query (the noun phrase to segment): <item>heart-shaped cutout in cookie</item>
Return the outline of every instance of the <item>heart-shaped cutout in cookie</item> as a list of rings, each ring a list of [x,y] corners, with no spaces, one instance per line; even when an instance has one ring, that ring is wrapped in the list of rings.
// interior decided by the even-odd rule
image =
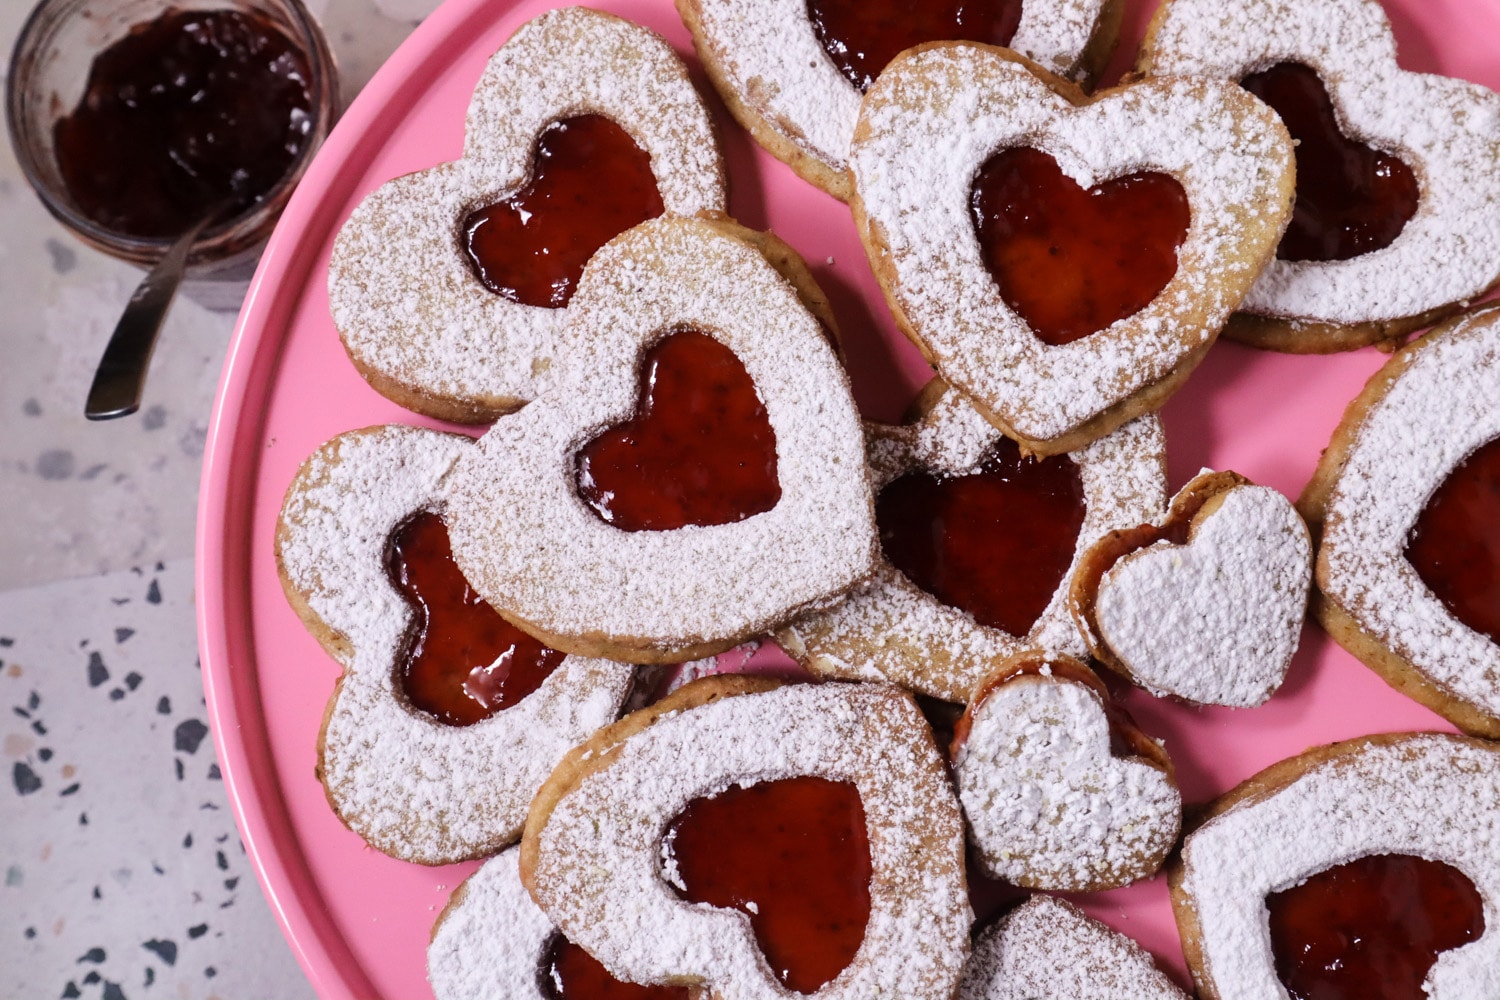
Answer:
[[[1484,903],[1470,878],[1449,864],[1408,855],[1378,854],[1337,865],[1267,898],[1270,938],[1278,976],[1294,1000],[1427,1000],[1423,984],[1439,954],[1475,941],[1485,930]]]
[[[473,725],[533,694],[562,661],[565,655],[538,642],[501,617],[473,591],[453,561],[447,528],[439,515],[426,510],[404,521],[388,542],[387,566],[393,583],[416,612],[397,667],[404,692],[413,706],[448,724],[459,726]]]
[[[1069,598],[1072,609],[1097,658],[1118,673],[1156,694],[1179,697],[1196,703],[1246,707],[1262,704],[1281,686],[1299,642],[1311,579],[1311,544],[1307,528],[1290,502],[1277,491],[1254,485],[1233,473],[1204,472],[1179,491],[1165,522],[1115,532],[1096,543],[1083,558]]]
[[[1107,689],[1087,667],[1070,657],[1045,655],[1032,651],[1004,660],[979,687],[955,731],[951,752],[954,775],[978,861],[987,874],[1026,888],[1071,891],[1095,891],[1124,885],[1158,871],[1176,840],[1181,822],[1181,799],[1166,752],[1110,702]]]
[[[555,934],[542,963],[541,987],[546,1000],[691,1000],[691,991],[684,987],[642,985],[623,982],[614,977],[592,956],[560,934]]]
[[[1281,63],[1241,79],[1240,85],[1275,109],[1297,144],[1297,196],[1292,219],[1277,251],[1278,259],[1296,261],[1343,260],[1384,248],[1394,242],[1418,207],[1420,189],[1413,171],[1401,158],[1347,138],[1339,128],[1337,116],[1327,91],[1315,70],[1297,63]]]
[[[1023,0],[990,0],[976,3],[971,0],[923,0],[918,4],[907,0],[806,0],[807,14],[819,42],[842,74],[863,94],[889,62],[902,51],[919,44],[947,40],[965,40],[1000,46],[1009,45],[1021,21]]]
[[[870,912],[871,862],[863,803],[854,785],[811,775],[733,787],[717,795],[692,800],[670,827],[662,848],[669,879],[689,901],[747,913],[759,945],[780,983],[804,995],[815,992],[849,966],[864,939]]]
[[[981,167],[974,181],[970,204],[985,263],[997,281],[1003,299],[1045,344],[1061,345],[1086,337],[1144,309],[1170,281],[1178,268],[1177,250],[1187,233],[1190,220],[1188,202],[1178,181],[1163,173],[1135,173],[1083,188],[1064,174],[1050,155],[1025,146],[998,152]]]
[[[1413,526],[1404,554],[1424,583],[1460,622],[1500,644],[1500,567],[1500,537],[1493,528],[1500,522],[1500,438],[1480,447],[1455,469],[1434,493]]]
[[[1022,457],[1015,443],[1007,439],[997,442],[978,473],[939,477],[926,472],[910,472],[886,486],[877,497],[876,514],[884,556],[913,583],[945,603],[970,613],[978,623],[1022,637],[1029,633],[1073,563],[1077,539],[1086,515],[1084,488],[1077,464],[1065,455],[1039,460]]]
[[[777,472],[776,436],[753,381],[734,352],[707,334],[693,329],[671,333],[646,354],[642,366],[637,416],[608,430],[583,447],[577,457],[579,493],[604,521],[624,531],[665,531],[689,525],[707,526],[733,523],[774,508],[782,495]]]
[[[529,184],[504,200],[472,212],[463,222],[465,247],[481,281],[493,292],[524,305],[552,308],[565,307],[589,258],[604,244],[626,230],[663,213],[664,208],[648,156],[622,127],[602,115],[584,115],[555,122],[538,137]]]

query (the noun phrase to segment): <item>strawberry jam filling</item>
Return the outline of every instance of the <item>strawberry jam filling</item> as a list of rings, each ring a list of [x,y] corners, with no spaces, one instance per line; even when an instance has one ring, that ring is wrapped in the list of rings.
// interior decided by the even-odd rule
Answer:
[[[1420,578],[1456,618],[1472,629],[1500,644],[1500,533],[1494,529],[1500,522],[1500,439],[1486,443],[1459,465],[1436,491],[1416,521],[1407,541],[1405,555]]]
[[[1421,192],[1413,170],[1399,158],[1348,138],[1342,132],[1329,95],[1316,71],[1298,63],[1281,63],[1241,80],[1242,86],[1277,111],[1296,144],[1296,197],[1293,216],[1276,254],[1280,259],[1295,261],[1328,261],[1349,259],[1391,245],[1415,213]]]
[[[1190,221],[1189,203],[1179,181],[1163,173],[1143,172],[1112,179],[1086,189],[1065,176],[1052,156],[1035,149],[1017,146],[995,154],[979,169],[971,193],[971,213],[984,261],[997,283],[1002,298],[1045,344],[1060,345],[1084,338],[1142,310],[1164,289],[1178,270],[1177,250],[1184,241]]]
[[[462,241],[479,280],[493,292],[524,305],[561,309],[570,299],[587,262],[600,247],[624,231],[662,214],[664,210],[649,157],[624,129],[606,117],[590,114],[555,122],[539,135],[530,183],[518,192],[469,214],[462,224]]]
[[[848,967],[863,941],[870,913],[871,859],[862,800],[854,784],[805,776],[732,787],[720,794],[693,800],[671,825],[666,838],[667,869],[664,875],[688,901],[737,910],[747,914],[759,946],[778,979],[790,990],[812,994]]]
[[[1085,514],[1085,495],[1079,469],[1070,457],[1023,458],[1014,442],[1005,439],[998,443],[979,471],[968,475],[939,477],[923,472],[912,472],[887,485],[877,497],[876,518],[884,554],[913,584],[949,605],[969,613],[981,625],[998,628],[1018,637],[1027,635],[1047,607],[1070,567]]]
[[[705,333],[688,329],[669,335],[645,355],[637,416],[590,441],[577,456],[578,493],[603,520],[625,531],[661,530],[732,523],[772,509],[780,500],[775,433],[752,379],[732,351]]]
[[[601,964],[580,947],[559,934],[552,939],[542,966],[542,992],[551,1000],[688,1000],[690,993],[687,988],[667,986],[645,986],[621,982],[610,975]]]
[[[843,75],[861,92],[867,91],[874,80],[898,53],[917,44],[938,41],[971,41],[1000,46],[1009,45],[1020,23],[1022,0],[807,0],[807,12],[818,40]]]
[[[398,660],[398,678],[411,705],[443,722],[455,726],[469,726],[521,701],[541,685],[566,655],[541,644],[503,619],[473,591],[453,560],[447,529],[440,515],[422,511],[400,524],[388,542],[387,569],[392,582],[417,614]]]
[[[1278,975],[1294,1000],[1426,1000],[1422,984],[1439,954],[1477,939],[1484,930],[1482,899],[1469,879],[1450,865],[1405,855],[1371,855],[1327,870],[1267,898],[1272,946]]]

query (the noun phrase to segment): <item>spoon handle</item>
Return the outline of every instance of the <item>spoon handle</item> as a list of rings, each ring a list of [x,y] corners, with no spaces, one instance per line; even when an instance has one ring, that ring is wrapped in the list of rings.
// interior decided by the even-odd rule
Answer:
[[[85,416],[91,420],[106,420],[128,415],[139,409],[147,370],[160,329],[183,277],[189,252],[195,239],[210,220],[205,217],[179,238],[142,280],[132,295],[119,320],[100,360],[85,404]]]

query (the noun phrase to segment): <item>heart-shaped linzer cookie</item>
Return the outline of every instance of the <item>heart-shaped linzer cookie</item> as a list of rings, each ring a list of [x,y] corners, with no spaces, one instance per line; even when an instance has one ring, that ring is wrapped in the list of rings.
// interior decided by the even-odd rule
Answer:
[[[1056,74],[1086,82],[1096,77],[1107,63],[1118,36],[1121,0],[838,0],[676,0],[709,76],[735,116],[760,144],[810,182],[846,202],[853,193],[846,166],[863,94],[897,54],[914,46],[952,39],[1007,46]]]
[[[591,349],[555,383],[557,390],[496,425],[455,472],[447,515],[463,573],[496,610],[549,645],[579,654],[586,649],[635,662],[675,662],[711,655],[780,626],[800,612],[832,603],[873,568],[876,540],[861,428],[842,366],[797,289],[814,285],[799,257],[784,245],[731,223],[662,218],[614,239],[591,260],[568,311],[571,334]],[[710,361],[708,380],[752,390],[692,401],[706,386],[688,365],[687,379],[659,362],[682,350]],[[654,348],[658,384],[669,392],[664,426],[639,410],[643,380],[650,378]],[[749,432],[749,440],[726,443],[717,430],[702,441],[698,417],[716,409],[731,417],[725,435]],[[743,450],[745,466],[720,479],[718,462]],[[700,466],[705,447],[724,453]],[[671,415],[687,399],[688,413]],[[764,572],[771,557],[779,571]]]
[[[1052,454],[1077,448],[1164,402],[1202,357],[1275,249],[1291,210],[1293,148],[1285,129],[1269,109],[1234,85],[1212,80],[1164,79],[1118,88],[1093,98],[1003,49],[950,42],[904,53],[892,63],[866,96],[849,159],[857,194],[851,203],[870,261],[900,324],[947,380],[969,395],[995,425],[1035,454]],[[1136,229],[1121,223],[1140,210],[1105,210],[1112,184],[1149,204],[1150,221]],[[1083,206],[1093,223],[1081,231],[1052,217],[1060,205]],[[1081,249],[1097,241],[1089,267],[1072,261]],[[1080,196],[1096,186],[1107,194]]]
[[[1297,140],[1297,208],[1284,242],[1224,332],[1227,336],[1268,348],[1301,352],[1335,352],[1406,334],[1481,297],[1500,280],[1500,114],[1500,95],[1472,83],[1399,69],[1390,23],[1378,0],[1250,0],[1227,7],[1216,0],[1169,0],[1157,11],[1136,68],[1148,74],[1205,76],[1240,82],[1277,109]]]
[[[701,331],[685,330],[672,333],[649,351],[642,368],[637,416],[591,440],[578,454],[579,493],[607,523],[626,531],[668,530],[690,525],[706,526],[732,523],[774,508],[782,493],[777,475],[776,438],[752,379],[731,350]]]
[[[582,266],[600,244],[654,215],[685,216],[724,210],[724,169],[712,121],[678,57],[660,36],[612,15],[574,6],[552,11],[524,24],[487,64],[466,114],[463,158],[389,181],[366,196],[340,230],[329,265],[330,309],[352,363],[375,389],[412,410],[451,420],[484,423],[533,399],[586,347],[568,338],[565,309]]]
[[[1500,995],[1500,937],[1489,924],[1500,896],[1500,752],[1493,743],[1441,733],[1379,735],[1316,748],[1273,765],[1206,806],[1201,823],[1185,840],[1170,874],[1173,903],[1189,964],[1202,994],[1226,1000],[1259,1000],[1275,996],[1377,1000],[1433,1000]]]
[[[1071,603],[1096,655],[1108,666],[1157,695],[1177,696],[1196,703],[1248,707],[1263,703],[1281,685],[1299,641],[1311,578],[1311,542],[1301,516],[1279,492],[1254,485],[1232,473],[1203,473],[1180,491],[1164,523],[1111,534],[1089,551],[1074,582]]]
[[[1094,891],[1120,886],[1157,872],[1177,838],[1181,822],[1181,798],[1165,751],[1110,705],[1106,688],[1083,664],[1070,658],[1024,653],[1003,661],[979,688],[956,729],[951,752],[956,783],[979,862],[989,875],[1023,887],[1069,891]]]
[[[1443,325],[1395,354],[1352,402],[1298,505],[1304,517],[1322,530],[1315,571],[1319,594],[1312,608],[1331,635],[1394,686],[1474,734],[1500,737],[1500,646],[1489,631],[1497,616],[1491,521],[1482,487],[1500,435],[1500,309],[1490,306]]]

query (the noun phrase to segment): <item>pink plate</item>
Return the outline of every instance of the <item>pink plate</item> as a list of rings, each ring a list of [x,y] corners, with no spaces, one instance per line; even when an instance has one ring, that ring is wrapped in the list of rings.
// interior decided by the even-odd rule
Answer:
[[[290,943],[322,998],[426,998],[425,950],[432,921],[471,866],[429,869],[392,860],[368,848],[335,818],[312,771],[323,708],[340,671],[303,628],[281,593],[272,551],[273,529],[284,491],[301,461],[327,439],[344,430],[387,422],[429,423],[374,394],[349,365],[327,312],[326,267],[334,234],[360,198],[385,180],[459,155],[464,108],[485,61],[521,23],[557,3],[546,0],[451,0],[416,31],[350,107],[296,193],[261,263],[224,370],[206,454],[198,537],[198,609],[204,677],[219,757],[246,846]],[[1165,409],[1174,489],[1203,466],[1230,468],[1296,497],[1347,403],[1384,359],[1373,349],[1336,357],[1277,357],[1222,343]],[[1146,730],[1166,740],[1189,801],[1206,801],[1266,765],[1317,743],[1383,731],[1447,728],[1440,719],[1395,693],[1309,624],[1289,682],[1267,706],[1251,711],[1195,710],[1132,693],[1126,705]],[[773,228],[806,256],[839,314],[859,402],[868,416],[894,420],[929,373],[914,349],[894,330],[869,271],[846,209],[755,148],[745,133],[721,113],[736,218],[756,228]],[[1406,68],[1448,73],[1500,88],[1500,0],[1393,0],[1388,4]],[[1164,880],[1082,900],[1090,911],[1145,943],[1181,981],[1187,979]],[[692,48],[669,0],[602,0],[600,6],[662,32],[684,54]],[[1131,0],[1130,49],[1148,12]]]

